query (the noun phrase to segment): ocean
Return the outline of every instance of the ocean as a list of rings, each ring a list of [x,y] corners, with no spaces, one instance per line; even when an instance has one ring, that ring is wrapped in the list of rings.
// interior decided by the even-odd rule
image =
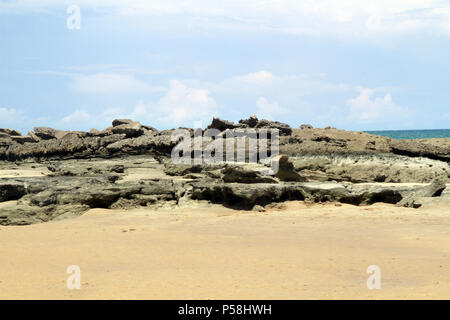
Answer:
[[[369,131],[365,131],[365,132],[376,135],[388,137],[396,139],[411,139],[434,138],[450,138],[450,129],[429,129],[425,130],[385,130]]]

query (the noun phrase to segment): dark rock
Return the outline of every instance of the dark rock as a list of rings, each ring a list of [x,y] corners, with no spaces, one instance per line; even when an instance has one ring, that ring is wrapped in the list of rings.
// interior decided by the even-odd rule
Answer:
[[[10,136],[20,136],[22,135],[20,131],[8,129],[0,128],[0,133],[3,133]]]
[[[251,128],[257,127],[256,126],[259,120],[258,119],[256,115],[252,115],[247,119],[239,120],[239,123],[242,124],[246,125]]]
[[[29,131],[27,135],[27,136],[31,137],[34,141],[32,142],[38,142],[42,140],[32,131]]]
[[[251,210],[255,204],[264,205],[274,202],[280,202],[288,200],[304,200],[305,198],[302,187],[296,186],[289,186],[277,184],[254,184],[226,183],[206,184],[203,182],[192,182],[193,189],[191,197],[196,200],[208,200],[214,203],[221,203],[226,206],[239,209]]]
[[[238,127],[240,127],[232,122],[226,120],[222,120],[218,118],[214,117],[211,124],[206,128],[209,129],[218,129],[219,131],[223,131],[227,129],[234,129]]]
[[[300,124],[300,129],[304,130],[307,129],[313,129],[313,126],[309,124],[302,124],[301,126]]]
[[[171,162],[166,162],[168,163],[165,163],[164,173],[170,176],[183,176],[187,174],[196,173],[200,173],[202,170],[202,165],[179,164],[175,164]]]
[[[117,173],[124,173],[125,169],[124,165],[115,165],[111,167],[110,171]]]
[[[145,133],[145,130],[139,122],[129,122],[131,123],[122,124],[112,127],[110,131],[114,134],[125,134],[127,138],[139,137]]]
[[[222,168],[223,180],[225,182],[229,182],[246,183],[250,184],[255,183],[278,183],[278,181],[272,177],[262,174],[258,171],[243,167],[239,166],[229,166],[223,169]]]
[[[292,129],[289,125],[276,121],[263,120],[259,120],[255,128],[264,129],[278,129],[280,133],[280,136],[288,136],[292,134]]]
[[[281,155],[271,161],[279,162],[278,163],[278,170],[275,175],[276,177],[282,181],[294,181],[303,182],[307,181],[307,179],[301,176],[296,172],[292,162],[290,162],[288,156],[282,155]]]
[[[117,127],[117,126],[130,124],[134,123],[134,121],[129,119],[115,119],[114,121],[113,119],[112,125],[113,127]]]
[[[28,142],[36,142],[36,141],[33,137],[29,136],[11,136],[11,139],[14,141],[22,144]]]
[[[26,189],[24,184],[19,182],[5,180],[1,180],[0,183],[0,202],[13,200],[17,200],[19,199],[26,194]]]

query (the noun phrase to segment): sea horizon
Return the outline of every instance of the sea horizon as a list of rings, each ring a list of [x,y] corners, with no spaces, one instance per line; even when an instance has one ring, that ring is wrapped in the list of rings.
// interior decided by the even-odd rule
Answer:
[[[387,137],[395,139],[413,139],[436,138],[450,138],[450,129],[410,129],[406,130],[365,130],[364,132],[375,135]]]

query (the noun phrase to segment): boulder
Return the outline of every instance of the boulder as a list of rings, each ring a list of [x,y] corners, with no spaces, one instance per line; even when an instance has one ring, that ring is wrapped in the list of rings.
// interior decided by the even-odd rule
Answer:
[[[309,124],[302,124],[301,126],[300,124],[300,129],[304,130],[307,129],[313,129],[313,126]]]
[[[288,156],[282,155],[281,155],[272,160],[273,161],[278,162],[278,170],[275,174],[276,177],[282,181],[292,181],[303,182],[307,181],[307,179],[299,175],[295,170],[293,163],[289,161],[289,160]]]
[[[66,131],[60,130],[56,130],[52,128],[46,127],[35,127],[34,130],[34,134],[41,139],[44,140],[59,139],[65,136],[68,132]]]
[[[211,124],[206,128],[209,129],[218,129],[219,131],[223,131],[227,129],[234,129],[238,127],[240,127],[232,122],[226,120],[222,120],[218,118],[214,117]]]
[[[128,119],[115,119],[114,121],[113,119],[112,126],[114,127],[121,126],[119,125],[130,124],[134,122],[135,121]]]
[[[113,134],[125,134],[127,138],[138,137],[144,134],[146,129],[145,130],[139,122],[129,122],[131,123],[127,123],[114,126],[110,129]]]
[[[440,196],[442,192],[446,189],[446,185],[445,180],[441,179],[435,179],[432,183],[417,190],[412,192],[405,197],[399,202],[396,204],[399,206],[417,208],[422,205],[420,200],[421,198],[436,197]]]

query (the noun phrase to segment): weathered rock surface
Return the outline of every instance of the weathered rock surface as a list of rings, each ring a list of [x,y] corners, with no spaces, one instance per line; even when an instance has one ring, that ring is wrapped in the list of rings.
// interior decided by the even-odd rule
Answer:
[[[6,128],[0,128],[0,133],[3,133],[10,136],[21,136],[21,135],[20,131],[8,129]]]
[[[255,183],[278,183],[278,181],[271,176],[263,175],[260,171],[247,167],[237,166],[229,166],[221,170],[222,175],[223,173],[223,178],[222,178],[224,182],[231,182],[246,183],[250,184]]]
[[[62,130],[56,130],[52,128],[46,127],[38,127],[34,128],[34,134],[39,138],[43,140],[58,139],[62,138],[63,136],[67,134],[67,132]]]
[[[177,143],[171,136],[172,130],[160,131],[128,119],[115,119],[110,127],[101,131],[93,129],[89,132],[65,131],[42,127],[36,128],[26,136],[9,129],[0,129],[0,225],[22,225],[78,216],[90,208],[129,208],[145,206],[153,208],[189,205],[198,201],[207,201],[235,208],[262,211],[266,205],[291,200],[318,202],[330,201],[358,205],[367,205],[380,202],[415,208],[435,200],[450,201],[450,191],[446,184],[450,182],[450,145],[440,140],[400,141],[359,132],[344,131],[333,128],[317,129],[307,126],[297,130],[277,121],[260,120],[253,116],[248,119],[240,120],[238,124],[215,118],[209,128],[218,129],[223,135],[235,129],[252,128],[256,130],[275,128],[280,129],[280,156],[276,158],[259,158],[278,162],[279,170],[272,176],[268,176],[270,161],[265,164],[219,163],[208,165],[191,164],[179,165],[170,161],[171,151]],[[236,142],[230,152],[237,154],[239,150],[250,146],[248,141],[239,147]],[[46,169],[36,175],[27,175],[32,168],[37,166]],[[272,147],[268,138],[269,154]],[[27,170],[20,172],[25,165]],[[194,131],[189,129],[191,137]]]
[[[399,206],[410,207],[417,208],[421,206],[421,203],[417,201],[421,198],[435,197],[439,197],[446,188],[446,184],[444,180],[440,179],[436,179],[429,185],[425,186],[421,188],[416,191],[410,193],[397,204]]]
[[[404,156],[398,156],[390,154],[370,154],[366,155],[338,154],[326,154],[322,155],[307,155],[300,157],[290,157],[296,171],[309,180],[316,181],[331,181],[360,183],[365,182],[408,183],[414,182],[421,183],[428,183],[437,178],[441,178],[450,182],[450,167],[448,163],[440,161],[423,158],[412,158]]]
[[[259,121],[256,115],[252,115],[247,119],[243,119],[239,121],[239,124],[245,125],[251,128],[255,128]]]
[[[193,188],[192,195],[193,199],[210,201],[214,203],[220,203],[230,207],[243,209],[250,209],[255,205],[266,205],[275,202],[282,202],[290,200],[304,200],[314,202],[334,201],[357,205],[366,204],[364,205],[372,204],[376,202],[383,202],[395,204],[403,198],[403,194],[407,194],[409,190],[397,190],[389,187],[367,186],[352,189],[345,185],[335,183],[335,184],[288,183],[272,184],[255,184],[233,183],[212,183],[196,182],[192,184]]]
[[[307,179],[301,176],[296,172],[292,163],[293,162],[290,162],[288,157],[284,155],[279,155],[276,159],[272,160],[278,163],[278,169],[275,175],[276,177],[282,181],[300,181],[304,182],[308,180]]]
[[[239,126],[230,121],[224,120],[217,118],[213,118],[212,123],[206,128],[209,129],[216,129],[220,131],[224,131],[227,129],[234,129],[239,127]]]
[[[93,129],[89,132],[72,132],[43,127],[35,128],[35,132],[29,132],[27,136],[21,137],[20,132],[9,129],[0,129],[0,160],[7,160],[12,161],[29,158],[57,158],[61,159],[100,156],[114,156],[128,154],[146,154],[153,153],[168,155],[175,144],[171,139],[172,130],[166,130],[159,132],[153,128],[128,119],[117,119],[113,121],[113,126],[101,131]],[[296,157],[308,155],[344,154],[348,155],[381,154],[393,154],[419,158],[422,157],[450,163],[450,145],[445,139],[397,140],[365,133],[340,130],[330,127],[326,129],[313,129],[308,126],[302,126],[309,129],[292,129],[288,125],[275,121],[259,120],[255,115],[247,119],[240,120],[238,124],[228,121],[214,118],[209,128],[217,128],[224,135],[229,130],[251,128],[256,130],[276,128],[280,130],[280,154]],[[121,153],[123,147],[125,151]]]
[[[51,175],[35,177],[0,178],[0,224],[7,225],[15,224],[19,225],[36,223],[78,216],[87,210],[93,208],[130,208],[146,206],[154,208],[172,206],[186,205],[199,200],[208,201],[239,209],[251,209],[255,206],[264,206],[269,204],[291,200],[318,202],[332,201],[357,205],[367,205],[377,202],[382,202],[402,205],[406,200],[438,195],[446,185],[434,183],[425,189],[422,185],[409,185],[360,184],[329,182],[284,182],[277,178],[260,174],[264,165],[231,165],[227,164],[209,165],[172,165],[169,159],[156,161],[148,156],[128,156],[108,159],[96,158],[81,160],[53,160],[46,163]],[[20,169],[22,163],[18,163],[14,166],[9,165],[6,167]],[[28,168],[30,164],[24,163]]]

